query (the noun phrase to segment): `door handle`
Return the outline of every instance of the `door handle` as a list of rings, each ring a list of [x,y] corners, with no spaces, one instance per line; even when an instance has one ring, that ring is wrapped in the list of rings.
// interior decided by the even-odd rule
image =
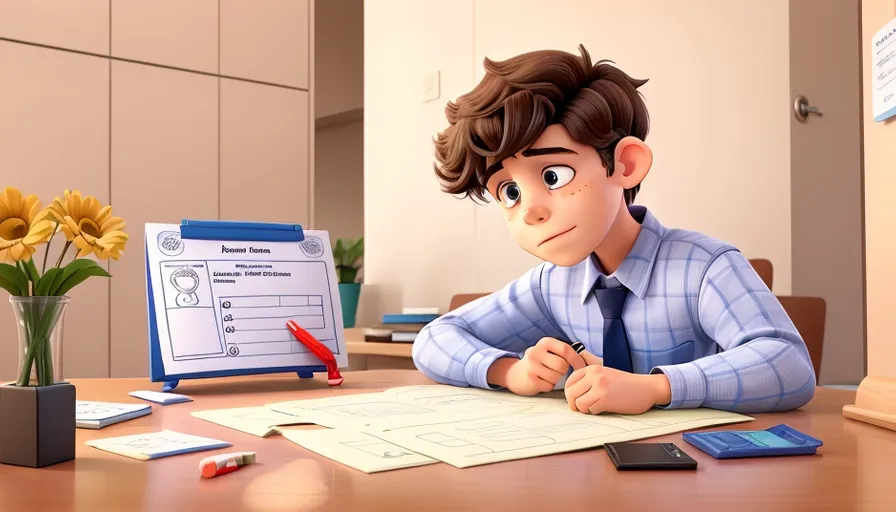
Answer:
[[[795,98],[793,105],[794,116],[801,122],[805,122],[810,114],[821,116],[823,115],[820,109],[817,107],[810,105],[809,100],[805,97],[800,95]]]

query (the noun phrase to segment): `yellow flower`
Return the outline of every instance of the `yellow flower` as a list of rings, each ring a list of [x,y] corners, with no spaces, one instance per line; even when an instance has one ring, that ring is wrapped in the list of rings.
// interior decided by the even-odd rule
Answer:
[[[64,200],[57,197],[47,209],[48,213],[60,223],[60,228],[67,240],[73,243],[79,250],[77,257],[84,257],[92,253],[102,259],[112,258],[118,261],[129,236],[124,232],[125,222],[122,218],[112,216],[112,209],[110,205],[102,206],[96,198],[91,196],[82,196],[80,192],[65,190]]]
[[[32,194],[24,198],[20,191],[9,186],[0,195],[0,261],[17,261],[30,259],[36,249],[36,245],[46,242],[53,233],[54,229],[54,223],[42,219],[39,213],[41,205],[39,199]]]

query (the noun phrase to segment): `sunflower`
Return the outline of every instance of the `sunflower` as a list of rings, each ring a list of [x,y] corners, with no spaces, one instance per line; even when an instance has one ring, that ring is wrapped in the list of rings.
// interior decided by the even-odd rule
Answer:
[[[47,211],[59,224],[68,241],[74,244],[79,250],[77,257],[81,258],[93,253],[99,258],[104,259],[110,258],[118,260],[129,237],[124,231],[125,221],[121,218],[112,216],[112,209],[110,205],[102,206],[96,198],[91,196],[82,196],[80,192],[65,190],[64,199],[56,198],[51,205],[47,207]]]
[[[31,195],[24,197],[20,191],[9,186],[0,195],[0,261],[12,261],[29,260],[36,250],[36,245],[46,242],[54,231],[54,222],[43,220],[40,202],[37,196]]]

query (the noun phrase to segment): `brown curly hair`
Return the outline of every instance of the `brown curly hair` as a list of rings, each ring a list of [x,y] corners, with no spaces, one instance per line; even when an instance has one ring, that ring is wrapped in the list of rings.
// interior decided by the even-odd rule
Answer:
[[[494,165],[530,146],[549,125],[560,123],[578,143],[595,147],[610,177],[613,173],[615,148],[618,141],[628,135],[645,140],[649,129],[649,114],[638,89],[648,80],[633,79],[606,59],[593,64],[584,45],[579,45],[580,57],[559,50],[544,50],[525,53],[503,61],[484,60],[485,76],[473,90],[447,105],[445,112],[450,125],[435,138],[435,172],[444,192],[484,200],[488,178],[497,170]],[[625,190],[625,203],[632,204],[640,186]]]

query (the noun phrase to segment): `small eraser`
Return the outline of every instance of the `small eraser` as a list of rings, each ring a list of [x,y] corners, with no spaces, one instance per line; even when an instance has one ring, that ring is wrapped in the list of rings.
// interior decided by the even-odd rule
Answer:
[[[344,380],[344,378],[340,378],[336,379],[328,379],[328,385],[333,386],[338,386],[342,384]]]
[[[139,390],[128,393],[131,396],[159,404],[164,405],[193,401],[190,397],[183,395],[172,393],[142,390]]]

